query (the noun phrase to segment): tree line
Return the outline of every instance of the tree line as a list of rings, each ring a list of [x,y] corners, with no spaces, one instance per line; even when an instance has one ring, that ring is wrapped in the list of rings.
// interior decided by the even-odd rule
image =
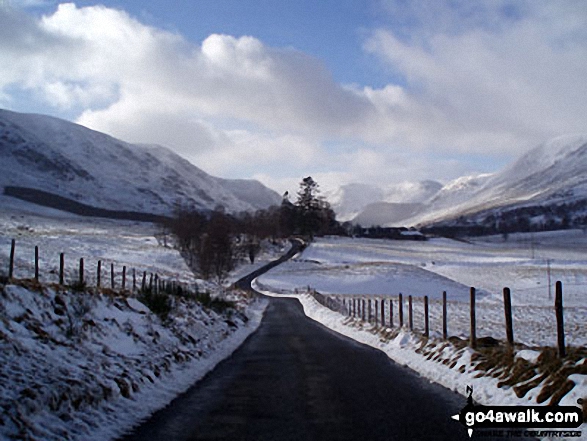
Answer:
[[[253,213],[245,212],[234,214],[227,213],[221,205],[208,214],[185,206],[177,206],[173,217],[163,223],[165,228],[176,237],[178,246],[189,264],[205,279],[214,278],[220,282],[239,260],[249,259],[252,264],[260,249],[260,242],[265,239],[275,241],[297,235],[302,236],[310,240],[317,236],[329,234],[344,234],[344,231],[335,218],[335,214],[330,205],[320,194],[319,185],[309,176],[302,180],[295,202],[291,201],[288,193],[284,194],[281,204],[257,211]]]
[[[579,199],[574,201],[541,205],[532,205],[499,210],[489,210],[470,216],[462,216],[454,220],[441,222],[421,228],[424,233],[449,237],[490,235],[501,234],[506,238],[510,233],[523,232],[535,232],[561,230],[573,228],[587,229],[587,199]]]

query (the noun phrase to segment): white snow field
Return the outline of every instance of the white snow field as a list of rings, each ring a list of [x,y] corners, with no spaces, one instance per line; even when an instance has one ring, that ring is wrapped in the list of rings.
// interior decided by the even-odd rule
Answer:
[[[129,267],[127,283],[131,283],[131,269],[158,273],[161,277],[179,281],[220,296],[231,296],[224,287],[196,279],[176,250],[165,246],[158,227],[150,224],[83,218],[48,209],[39,214],[38,208],[0,196],[0,274],[7,274],[11,239],[16,239],[16,263],[14,276],[18,279],[32,279],[34,272],[34,246],[40,246],[40,280],[44,287],[39,289],[29,282],[6,285],[0,292],[0,439],[77,440],[105,440],[115,438],[184,391],[235,350],[259,325],[267,302],[236,297],[238,312],[217,312],[185,298],[174,298],[174,307],[166,323],[135,298],[116,294],[77,292],[54,285],[58,280],[59,252],[65,252],[67,283],[77,280],[79,258],[85,258],[86,279],[90,285],[94,285],[97,259],[103,261],[102,286],[110,287],[110,263],[115,263],[116,283],[120,287],[122,266]],[[276,247],[261,257],[254,267],[281,251]]]
[[[414,324],[417,329],[423,329],[423,296],[428,295],[430,299],[430,324],[432,332],[441,332],[441,300],[443,291],[447,291],[449,303],[448,319],[449,335],[468,337],[469,327],[469,290],[471,286],[477,288],[477,335],[505,339],[505,332],[502,289],[506,286],[511,289],[514,318],[514,336],[516,341],[533,346],[556,345],[554,302],[555,281],[560,280],[563,284],[563,298],[567,344],[584,347],[587,343],[587,237],[580,229],[561,232],[510,235],[506,242],[501,236],[472,239],[469,243],[446,239],[435,239],[425,242],[340,238],[320,238],[309,246],[298,258],[273,269],[258,279],[260,285],[275,292],[290,293],[307,291],[308,286],[323,294],[366,295],[377,297],[392,297],[395,302],[400,291],[406,299],[411,294],[414,298]],[[550,267],[550,295],[549,288],[548,267]]]

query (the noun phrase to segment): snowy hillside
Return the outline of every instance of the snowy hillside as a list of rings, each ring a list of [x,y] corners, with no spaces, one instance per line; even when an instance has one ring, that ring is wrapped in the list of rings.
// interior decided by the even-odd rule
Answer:
[[[173,152],[161,146],[133,145],[69,122],[42,115],[21,114],[0,109],[0,188],[6,186],[31,188],[51,193],[89,205],[105,209],[142,212],[166,215],[171,213],[176,202],[193,207],[199,210],[212,210],[218,205],[222,205],[231,212],[264,208],[280,202],[279,195],[256,181],[233,181],[210,176]]]
[[[418,204],[431,198],[442,188],[441,184],[435,181],[423,181],[419,182],[405,182],[388,186],[380,186],[354,183],[341,186],[336,190],[325,194],[336,213],[339,221],[351,221],[365,225],[380,224],[382,219],[387,222],[394,218],[404,218],[413,215],[413,206],[406,214],[405,207],[392,205],[394,204]],[[383,213],[377,210],[384,208]]]
[[[0,365],[0,439],[71,440],[113,440],[184,391],[235,350],[259,325],[265,303],[253,302],[217,284],[196,278],[177,249],[171,247],[172,238],[162,236],[159,228],[154,224],[79,217],[42,207],[31,212],[32,205],[0,195]],[[170,297],[171,309],[165,318],[151,310],[159,311],[136,291],[131,293],[132,269],[158,274],[161,280],[173,280],[212,296],[235,301],[236,309],[215,309],[187,295]],[[85,261],[87,289],[56,286],[61,251],[65,253],[65,282],[74,283],[79,277],[77,262],[83,257]],[[262,252],[255,265],[243,265],[230,275],[230,281],[282,254],[280,247],[262,243]],[[128,291],[122,294],[111,288],[105,269],[114,266],[115,288],[121,286],[123,265],[128,268]],[[14,283],[6,283],[12,238],[16,240]],[[35,246],[39,248],[40,271],[38,284],[33,281]],[[95,289],[98,259],[103,262],[103,289]]]
[[[328,195],[340,220],[351,220],[362,225],[403,226],[429,225],[441,222],[448,224],[459,217],[465,223],[485,223],[489,217],[495,225],[496,219],[509,216],[515,221],[521,216],[520,211],[538,207],[538,211],[532,213],[529,222],[557,225],[563,225],[565,216],[578,227],[587,215],[587,135],[569,135],[553,139],[531,150],[501,172],[461,177],[443,186],[433,181],[406,183],[386,188],[360,184],[347,185]]]
[[[353,223],[366,227],[381,225],[396,226],[402,226],[405,219],[409,218],[420,211],[424,206],[420,203],[401,203],[375,202],[364,207],[362,211],[353,219]]]
[[[466,215],[493,208],[517,205],[534,205],[576,201],[587,197],[587,136],[561,136],[531,150],[503,171],[490,175],[484,175],[473,178],[462,178],[447,185],[432,199],[425,210],[408,221],[412,224],[431,222]]]

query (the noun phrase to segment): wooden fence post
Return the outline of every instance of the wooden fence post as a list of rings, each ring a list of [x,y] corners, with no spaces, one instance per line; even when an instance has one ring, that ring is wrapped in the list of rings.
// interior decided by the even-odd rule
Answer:
[[[513,327],[512,311],[511,302],[511,293],[509,288],[505,287],[503,290],[504,307],[506,330],[506,334],[508,345],[512,348],[514,344]]]
[[[134,267],[132,271],[133,283],[132,288],[133,294],[136,290],[136,271]]]
[[[477,345],[476,336],[476,324],[475,303],[476,291],[474,287],[471,287],[470,290],[470,347],[475,349]]]
[[[385,324],[385,299],[381,299],[381,324],[384,328]]]
[[[408,300],[408,313],[409,327],[410,331],[413,331],[413,310],[412,297],[413,296],[409,295]]]
[[[35,246],[35,281],[38,282],[39,280],[39,247],[37,246]]]
[[[123,266],[122,281],[122,291],[125,291],[126,287],[126,266]]]
[[[141,288],[141,289],[144,293],[146,289],[146,271],[144,271],[143,274]],[[197,287],[197,284],[196,285]]]
[[[393,300],[390,298],[389,302],[390,312],[389,316],[390,318],[390,328],[393,328]]]
[[[424,296],[424,305],[425,325],[425,330],[424,334],[427,339],[429,336],[429,300],[428,296]]]
[[[365,321],[366,319],[366,303],[365,299],[362,299],[362,320]]]
[[[400,328],[403,327],[403,297],[401,293],[399,295],[399,301],[398,299],[399,305],[398,304],[399,309],[399,326]]]
[[[60,260],[59,279],[59,283],[60,285],[64,285],[64,253],[60,253]]]
[[[97,287],[100,288],[101,286],[101,267],[102,263],[101,260],[98,260],[97,267],[97,271],[96,276],[97,274]]]
[[[13,278],[14,272],[15,249],[15,239],[11,239],[11,247],[9,265],[9,271],[8,278],[11,279]]]
[[[564,326],[563,303],[562,292],[562,282],[557,280],[555,287],[555,307],[557,326],[557,337],[559,357],[563,359],[566,355],[565,341]]]
[[[376,299],[374,299],[374,314],[375,324],[377,327],[379,320],[378,313],[379,301]]]
[[[84,259],[82,258],[80,258],[79,265],[79,280],[80,288],[83,284],[84,282]]]
[[[115,264],[111,263],[111,273],[110,277],[111,281],[111,289],[114,290],[115,286],[114,266],[114,265]]]
[[[149,282],[149,292],[152,292],[153,286],[153,273],[150,273]]]
[[[154,277],[154,283],[155,293],[156,295],[159,291],[159,278],[157,272]]]
[[[442,330],[443,334],[443,339],[446,340],[448,336],[447,323],[447,295],[446,291],[443,291],[443,326]]]

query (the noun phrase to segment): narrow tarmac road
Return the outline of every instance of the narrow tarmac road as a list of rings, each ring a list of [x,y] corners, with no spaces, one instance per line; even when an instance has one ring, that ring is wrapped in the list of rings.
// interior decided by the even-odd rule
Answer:
[[[198,383],[125,437],[120,441],[187,441],[206,440],[263,441],[294,441],[350,440],[354,441],[469,440],[463,425],[449,418],[465,406],[466,398],[430,382],[411,370],[393,362],[382,352],[340,335],[306,317],[298,299],[271,298],[261,325],[232,356],[225,360]],[[301,241],[294,239],[290,253],[238,281],[237,287],[248,290],[254,278],[294,255],[304,247]]]
[[[248,440],[253,441],[276,440],[468,440],[464,427],[450,418],[466,404],[464,398],[439,386],[431,384],[410,370],[392,362],[381,352],[338,335],[306,317],[298,301],[294,299],[272,299],[260,328],[235,353],[201,381],[123,440]]]

